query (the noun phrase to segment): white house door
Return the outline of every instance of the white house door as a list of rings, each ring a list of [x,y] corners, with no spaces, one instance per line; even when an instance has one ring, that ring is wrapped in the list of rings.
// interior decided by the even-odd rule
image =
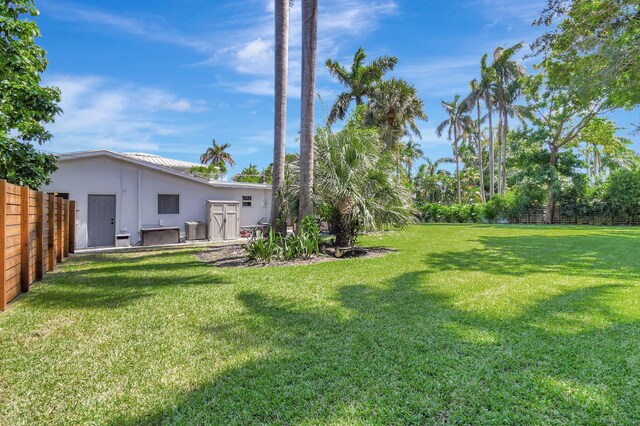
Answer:
[[[210,211],[209,226],[209,240],[228,240],[238,238],[239,224],[239,204],[233,203],[211,203],[209,213]]]
[[[111,246],[115,246],[115,224],[116,202],[115,195],[88,195],[88,246],[92,247]]]

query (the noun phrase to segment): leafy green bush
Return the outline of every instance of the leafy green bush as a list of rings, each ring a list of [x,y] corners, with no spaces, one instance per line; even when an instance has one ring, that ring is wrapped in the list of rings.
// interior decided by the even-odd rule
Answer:
[[[640,169],[631,169],[629,170],[620,168],[611,173],[604,185],[603,203],[605,207],[605,214],[613,218],[618,217],[627,220],[631,220],[640,217]]]
[[[312,216],[307,216],[303,221],[299,235],[292,235],[284,237],[270,230],[268,236],[247,243],[242,246],[246,254],[249,261],[254,261],[268,263],[275,259],[288,261],[299,258],[308,258],[319,253],[319,248],[321,241],[320,231],[316,218]]]

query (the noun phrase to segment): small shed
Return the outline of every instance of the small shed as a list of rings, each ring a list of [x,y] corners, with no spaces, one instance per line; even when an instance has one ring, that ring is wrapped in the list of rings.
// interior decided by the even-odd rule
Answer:
[[[209,231],[208,238],[213,241],[226,240],[231,240],[239,238],[240,220],[240,203],[237,201],[227,201],[207,200],[208,209],[207,207],[209,222]]]

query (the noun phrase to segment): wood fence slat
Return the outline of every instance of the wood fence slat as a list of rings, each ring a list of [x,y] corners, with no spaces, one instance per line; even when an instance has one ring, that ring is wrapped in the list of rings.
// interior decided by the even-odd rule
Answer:
[[[53,271],[55,267],[55,248],[54,243],[55,229],[55,202],[54,195],[47,195],[48,199],[48,235],[47,242],[48,258],[47,271]]]
[[[69,253],[69,233],[70,223],[69,200],[64,200],[64,234],[63,251],[64,257],[68,257]]]
[[[21,291],[25,293],[29,291],[29,245],[29,199],[30,191],[28,187],[21,187],[21,205],[22,209],[21,224],[21,266],[20,270],[21,276]]]
[[[36,199],[36,213],[37,211],[36,228],[35,244],[36,252],[36,257],[35,280],[40,280],[44,277],[43,262],[43,229],[44,213],[43,215],[44,207],[44,192],[38,191]]]
[[[63,219],[64,215],[63,204],[63,200],[61,197],[57,197],[57,210],[56,215],[57,223],[56,246],[56,258],[58,263],[62,263],[63,259]]]
[[[6,307],[6,288],[5,284],[6,268],[6,237],[5,214],[0,214],[0,310],[4,311]],[[6,206],[6,188],[7,184],[5,180],[0,180],[0,211],[4,213]]]

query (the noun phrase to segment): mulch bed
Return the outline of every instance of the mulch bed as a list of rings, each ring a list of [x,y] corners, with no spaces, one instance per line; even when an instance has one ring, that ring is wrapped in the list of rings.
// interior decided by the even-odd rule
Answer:
[[[295,266],[313,264],[329,261],[338,261],[342,259],[355,258],[372,258],[381,257],[396,250],[379,247],[357,247],[346,253],[343,257],[339,258],[334,257],[332,248],[327,248],[325,252],[313,257],[306,259],[298,259],[287,261],[274,260],[270,263],[252,262],[248,261],[244,251],[239,244],[211,247],[198,253],[197,256],[200,260],[214,266],[226,268],[245,267]]]

